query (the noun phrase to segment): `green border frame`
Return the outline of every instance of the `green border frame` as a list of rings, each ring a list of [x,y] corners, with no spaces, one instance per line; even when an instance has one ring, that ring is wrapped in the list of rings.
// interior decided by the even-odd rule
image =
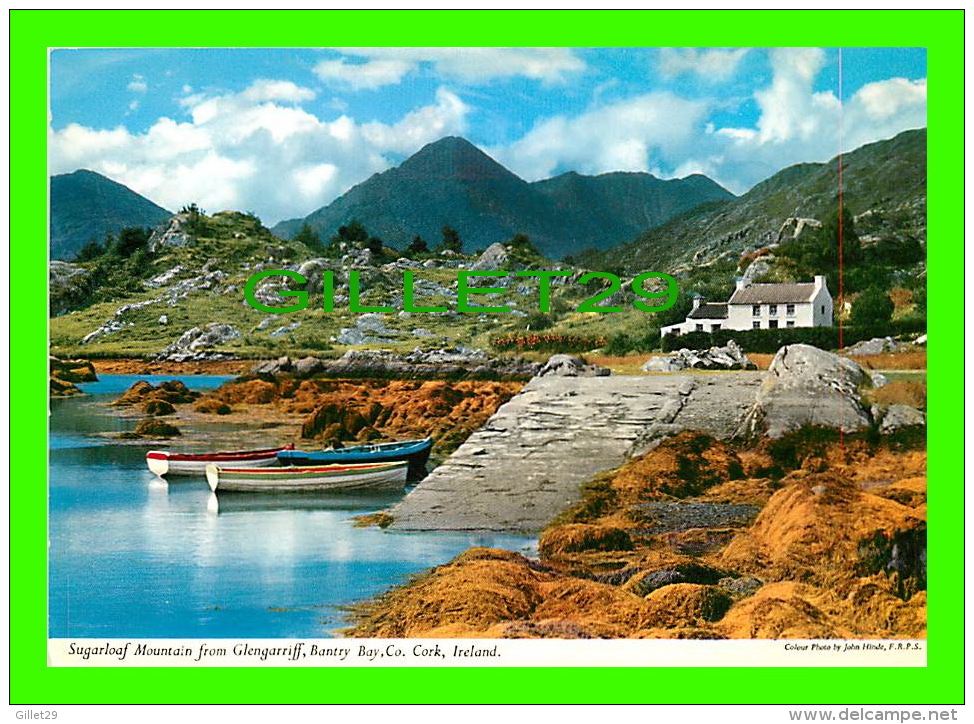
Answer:
[[[507,669],[346,669],[234,668],[230,669],[54,668],[46,667],[46,485],[40,471],[10,473],[10,702],[19,704],[286,703],[316,704],[357,703],[935,704],[964,702],[963,335],[958,333],[959,295],[963,294],[964,11],[834,11],[472,10],[174,11],[75,11],[11,10],[10,16],[10,299],[26,306],[10,307],[11,445],[27,460],[47,460],[46,306],[37,288],[46,289],[46,219],[47,47],[152,46],[178,39],[180,46],[321,46],[333,32],[336,41],[380,46],[398,43],[530,46],[756,46],[781,44],[836,46],[907,46],[928,48],[928,145],[929,276],[937,282],[929,287],[929,517],[929,657],[927,668],[803,669],[751,668],[557,668],[532,670],[528,684],[521,671]]]

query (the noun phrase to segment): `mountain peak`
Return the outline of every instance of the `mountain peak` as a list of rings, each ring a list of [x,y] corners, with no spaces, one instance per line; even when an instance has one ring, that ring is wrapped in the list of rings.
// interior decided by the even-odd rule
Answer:
[[[399,170],[411,176],[420,175],[427,177],[434,176],[442,178],[447,177],[464,181],[490,179],[518,179],[518,177],[466,139],[456,136],[447,136],[426,145],[402,163]]]
[[[107,233],[118,233],[122,228],[154,226],[169,219],[172,213],[124,185],[90,169],[79,169],[72,172],[53,176],[50,180],[51,213],[50,218],[50,246],[52,259],[70,259],[90,240],[101,241]]]

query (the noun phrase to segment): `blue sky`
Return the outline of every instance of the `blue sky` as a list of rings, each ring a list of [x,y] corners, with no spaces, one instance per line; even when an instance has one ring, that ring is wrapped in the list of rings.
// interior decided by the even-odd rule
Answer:
[[[838,88],[840,52],[834,48],[455,48],[177,49],[54,49],[51,54],[50,172],[57,174],[88,167],[121,182],[172,210],[194,200],[209,211],[231,208],[256,212],[267,224],[308,213],[444,135],[462,135],[526,179],[535,180],[563,172],[648,171],[666,179],[704,172],[737,194],[789,164],[831,159],[841,148],[848,149],[926,124],[926,51],[901,48],[842,49],[842,97]]]

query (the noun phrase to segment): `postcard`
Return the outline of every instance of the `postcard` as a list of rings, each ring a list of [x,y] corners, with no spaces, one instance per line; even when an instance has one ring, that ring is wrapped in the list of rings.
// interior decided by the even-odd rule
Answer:
[[[514,667],[623,673],[636,667],[740,669],[759,667],[893,677],[941,670],[927,649],[928,617],[936,617],[936,545],[961,531],[949,515],[928,517],[928,478],[942,504],[960,499],[941,477],[958,465],[941,457],[928,433],[943,426],[934,379],[928,400],[928,291],[935,307],[944,284],[927,231],[938,200],[927,160],[938,144],[926,83],[940,60],[928,43],[842,47],[792,41],[784,33],[773,47],[572,46],[354,47],[47,43],[47,356],[46,671],[213,668],[299,671],[324,667],[353,681],[363,673],[476,667],[490,678]]]

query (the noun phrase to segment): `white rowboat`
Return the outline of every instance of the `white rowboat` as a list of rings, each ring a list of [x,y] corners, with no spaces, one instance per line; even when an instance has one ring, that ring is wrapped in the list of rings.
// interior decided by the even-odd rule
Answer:
[[[262,468],[237,468],[209,465],[206,469],[206,477],[211,490],[215,492],[254,492],[277,493],[317,491],[388,490],[400,489],[406,484],[408,461],[397,462],[300,467]]]

